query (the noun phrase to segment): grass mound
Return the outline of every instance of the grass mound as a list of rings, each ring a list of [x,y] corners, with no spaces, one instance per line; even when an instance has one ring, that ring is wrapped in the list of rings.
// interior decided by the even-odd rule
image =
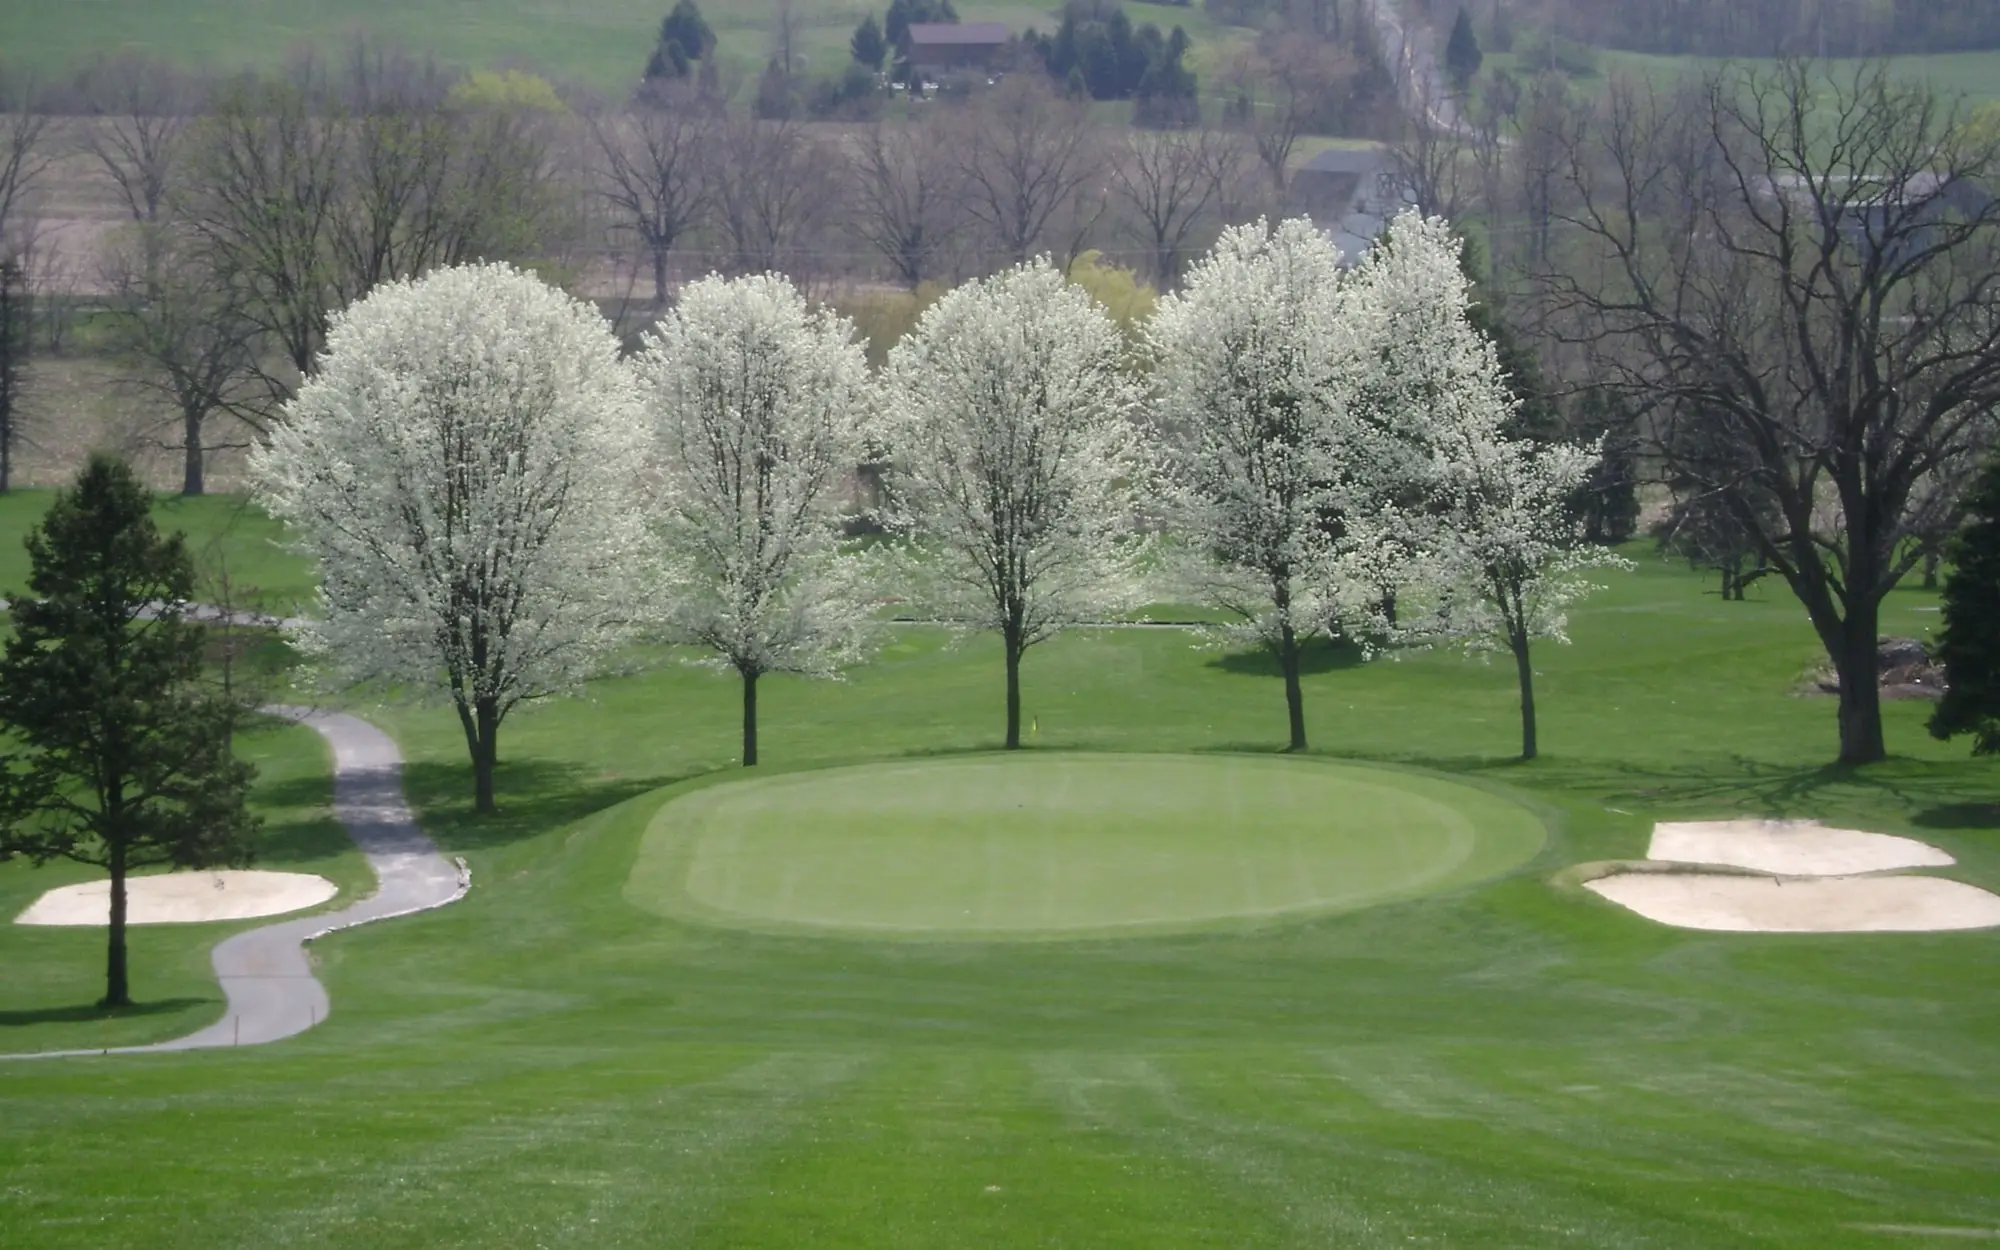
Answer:
[[[1493,876],[1535,855],[1545,830],[1532,811],[1497,795],[1449,780],[1403,771],[1265,756],[1035,754],[869,765],[734,782],[696,790],[663,805],[646,835],[625,893],[633,903],[657,913],[754,926],[805,926],[889,933],[988,936],[1057,935],[1112,930],[1148,931],[1341,910],[1442,890]]]

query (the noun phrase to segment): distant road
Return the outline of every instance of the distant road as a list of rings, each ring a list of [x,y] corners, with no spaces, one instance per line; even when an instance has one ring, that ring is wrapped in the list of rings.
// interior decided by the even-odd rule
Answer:
[[[1456,131],[1461,128],[1457,108],[1437,61],[1433,40],[1427,31],[1406,21],[1396,0],[1359,0],[1373,22],[1385,63],[1397,79],[1400,99],[1406,111],[1427,118],[1443,130]]]

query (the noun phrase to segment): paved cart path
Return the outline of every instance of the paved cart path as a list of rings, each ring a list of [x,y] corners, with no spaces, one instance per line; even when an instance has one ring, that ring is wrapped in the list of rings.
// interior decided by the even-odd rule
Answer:
[[[307,724],[325,737],[334,750],[334,806],[337,815],[379,879],[376,894],[341,910],[310,915],[239,933],[217,945],[211,959],[228,1003],[221,1021],[184,1037],[151,1045],[0,1056],[4,1059],[163,1052],[267,1043],[302,1033],[326,1018],[331,1007],[324,986],[314,977],[302,944],[335,930],[442,906],[463,897],[470,884],[464,865],[447,861],[417,826],[402,797],[400,753],[388,735],[355,716],[292,707],[268,707],[265,712]]]

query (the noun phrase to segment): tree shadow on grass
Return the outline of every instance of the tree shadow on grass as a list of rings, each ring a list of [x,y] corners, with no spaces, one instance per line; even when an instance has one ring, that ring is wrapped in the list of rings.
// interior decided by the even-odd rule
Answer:
[[[1361,647],[1351,641],[1314,638],[1306,641],[1300,648],[1301,675],[1310,676],[1359,667],[1366,661]],[[1207,662],[1207,667],[1238,675],[1281,678],[1282,673],[1276,653],[1269,647],[1259,646],[1240,650],[1231,650]]]
[[[0,1010],[0,1029],[49,1024],[70,1024],[100,1022],[172,1013],[212,1004],[217,1000],[198,998],[172,998],[149,1002],[140,1002],[124,1007],[108,1008],[96,1003],[34,1009]]]
[[[2000,802],[1967,802],[1943,804],[1923,810],[1912,817],[1912,822],[1920,827],[1944,829],[2000,829]]]
[[[1807,818],[1859,807],[1915,812],[1914,823],[1942,827],[2000,826],[2000,808],[1991,779],[1969,776],[1963,769],[1927,761],[1896,759],[1868,767],[1786,764],[1729,753],[1658,764],[1556,756],[1528,762],[1510,758],[1466,759],[1403,759],[1396,761],[1445,771],[1486,775],[1532,790],[1545,788],[1593,797],[1605,805],[1770,819]]]
[[[543,834],[630,799],[701,774],[707,770],[629,778],[609,776],[586,764],[540,759],[501,760],[495,772],[496,813],[478,814],[472,810],[472,771],[469,763],[411,762],[403,770],[405,793],[425,832],[447,853],[484,850]]]

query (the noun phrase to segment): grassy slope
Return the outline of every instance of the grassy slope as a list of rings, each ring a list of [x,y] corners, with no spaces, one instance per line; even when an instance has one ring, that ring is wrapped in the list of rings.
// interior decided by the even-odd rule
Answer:
[[[1546,760],[1507,763],[1515,728],[1508,670],[1441,654],[1359,666],[1330,655],[1309,680],[1308,721],[1319,750],[1413,762],[1513,785],[1561,812],[1560,833],[1530,869],[1476,890],[1254,933],[1025,947],[762,937],[673,924],[620,898],[659,785],[727,763],[733,745],[734,686],[705,670],[666,669],[522,716],[503,738],[502,818],[472,822],[457,727],[438,711],[383,710],[413,759],[409,784],[429,830],[473,861],[478,888],[454,909],[329,939],[320,949],[339,1010],[328,1025],[291,1043],[244,1053],[0,1070],[0,1243],[41,1247],[990,1246],[1871,1246],[1897,1243],[1862,1225],[1999,1228],[2000,1010],[1992,970],[2000,935],[1757,937],[1672,931],[1545,883],[1562,864],[1639,853],[1655,816],[1814,815],[1935,840],[1961,857],[1960,878],[2000,888],[2000,769],[1924,739],[1919,705],[1889,709],[1893,762],[1851,778],[1830,772],[1832,707],[1785,693],[1814,650],[1799,608],[1767,583],[1761,603],[1721,604],[1680,570],[1648,563],[1576,614],[1576,647],[1540,653]],[[1044,746],[1141,750],[1266,749],[1283,734],[1279,683],[1255,660],[1195,650],[1175,631],[1118,631],[1059,640],[1029,656],[1026,695]],[[998,651],[910,629],[847,684],[766,683],[766,756],[780,767],[992,746],[1000,724]],[[1920,633],[1935,599],[1897,594],[1886,627]]]
[[[100,871],[58,860],[40,868],[17,860],[0,866],[0,1052],[126,1044],[176,1036],[207,1024],[221,1012],[222,1000],[207,954],[220,938],[265,921],[132,927],[127,938],[137,1009],[107,1017],[90,1005],[103,990],[104,942],[102,929],[19,927],[6,922],[49,888],[102,877]],[[257,852],[257,865],[325,875],[343,890],[334,907],[373,890],[373,875],[330,813],[329,761],[320,737],[309,728],[263,721],[240,739],[240,753],[260,769],[252,803],[266,821]]]
[[[489,0],[467,5],[446,0],[322,0],[309,4],[277,0],[92,0],[85,10],[70,0],[12,0],[0,8],[0,56],[34,65],[61,66],[122,46],[142,46],[186,61],[221,68],[270,64],[307,45],[325,50],[354,33],[367,33],[463,66],[526,64],[610,93],[621,93],[636,79],[669,0],[583,0],[561,5],[531,0]],[[886,7],[866,0],[797,0],[801,49],[811,73],[837,71],[847,58],[846,43],[862,14]],[[702,11],[717,35],[725,63],[751,73],[766,60],[776,0],[709,0]],[[1033,25],[1050,31],[1061,0],[964,0],[955,6],[965,21],[1004,21],[1017,30]],[[1185,9],[1134,4],[1134,20],[1184,25],[1196,41],[1196,68],[1227,36],[1196,6]]]

